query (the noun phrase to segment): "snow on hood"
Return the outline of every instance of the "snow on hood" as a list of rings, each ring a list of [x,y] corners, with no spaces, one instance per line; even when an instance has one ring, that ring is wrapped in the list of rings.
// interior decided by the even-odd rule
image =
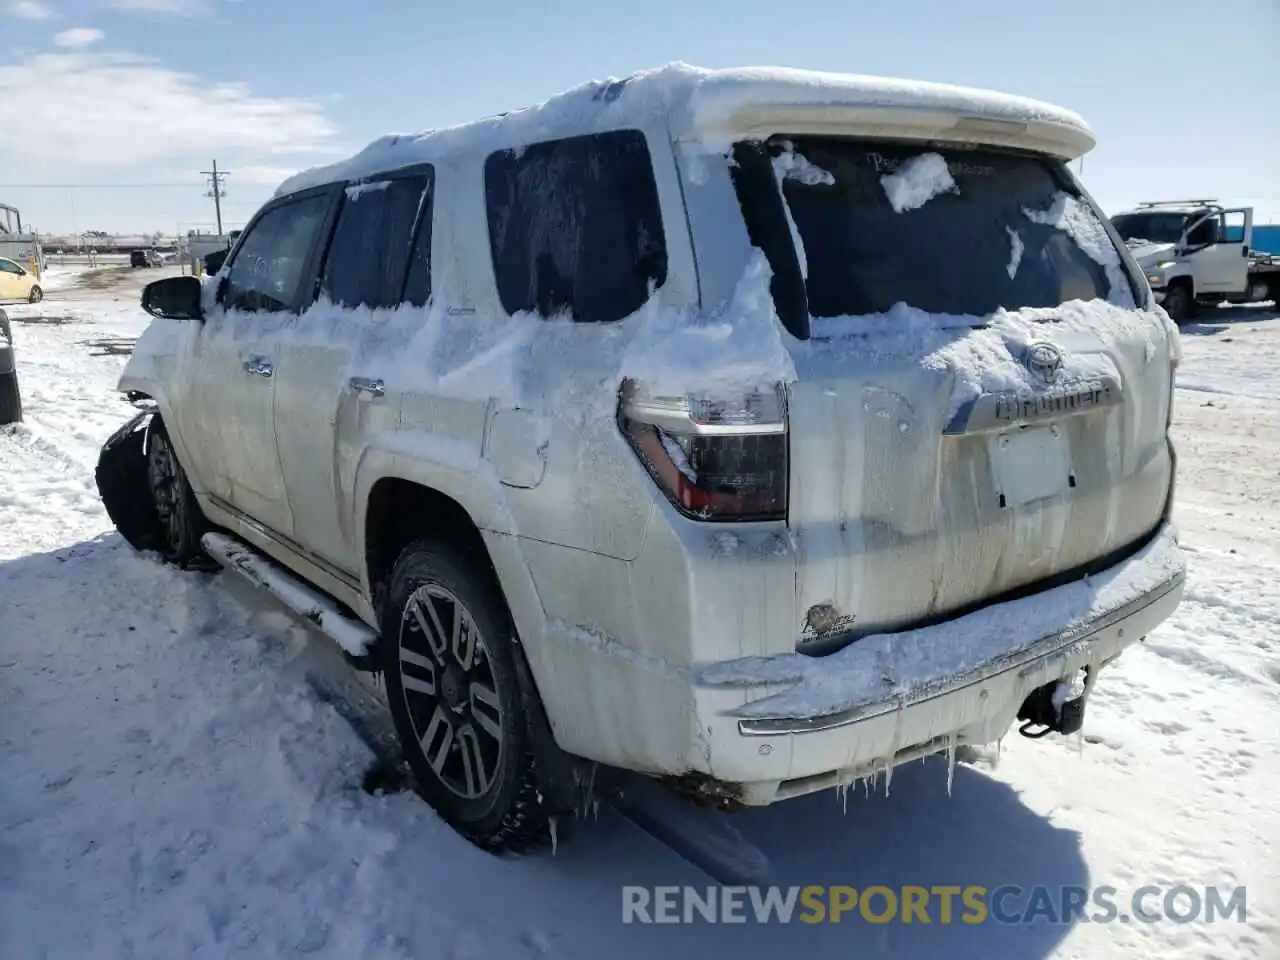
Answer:
[[[644,125],[658,117],[667,117],[678,136],[722,125],[748,105],[844,106],[918,109],[1026,123],[1046,123],[1071,130],[1091,143],[1094,134],[1079,114],[1041,101],[973,88],[911,80],[767,67],[711,70],[677,62],[620,79],[613,78],[585,83],[533,106],[449,128],[424,133],[387,135],[374,141],[356,155],[334,164],[305,171],[287,179],[276,192],[276,196],[338,180],[357,180],[409,164],[429,161],[454,152],[483,153],[548,139]]]

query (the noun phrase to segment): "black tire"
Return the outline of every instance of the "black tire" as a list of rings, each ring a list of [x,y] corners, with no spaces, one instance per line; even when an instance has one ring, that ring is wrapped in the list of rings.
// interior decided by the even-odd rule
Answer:
[[[18,423],[23,420],[23,410],[16,369],[5,374],[0,374],[0,425]]]
[[[147,430],[154,413],[144,410],[121,426],[103,445],[95,472],[95,478],[100,497],[113,524],[128,543],[139,551],[157,550],[160,540],[158,518],[148,489],[146,448]]]
[[[146,437],[146,489],[157,523],[155,549],[165,561],[186,568],[194,563],[204,568],[206,558],[200,540],[208,527],[181,463],[160,418],[156,416],[150,422]]]
[[[41,302],[43,298],[43,293],[42,288],[38,285],[33,285],[29,294],[29,300],[28,302],[33,304]]]
[[[1195,315],[1196,303],[1188,286],[1184,284],[1177,284],[1168,290],[1162,305],[1172,320],[1179,325],[1189,321]]]
[[[489,570],[449,544],[428,540],[411,542],[395,563],[382,612],[382,636],[378,656],[385,678],[390,710],[405,757],[414,776],[416,791],[461,835],[488,852],[526,852],[549,841],[549,811],[539,790],[539,766],[550,759],[541,755],[535,724],[542,707],[521,655],[512,620],[498,586]],[[442,632],[455,633],[458,614],[475,630],[445,639]]]

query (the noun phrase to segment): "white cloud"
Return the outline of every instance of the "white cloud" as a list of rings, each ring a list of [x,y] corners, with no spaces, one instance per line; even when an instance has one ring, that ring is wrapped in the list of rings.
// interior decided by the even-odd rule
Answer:
[[[121,168],[188,157],[233,154],[247,158],[323,151],[333,146],[334,126],[313,100],[258,97],[242,84],[210,83],[141,58],[121,54],[70,52],[44,54],[0,68],[0,157],[65,167]]]
[[[54,15],[50,8],[45,5],[34,0],[17,0],[9,5],[9,11],[18,18],[32,20],[43,20],[52,19]]]
[[[201,17],[211,12],[211,0],[106,0],[107,6],[122,10],[164,14],[181,17]]]
[[[58,33],[54,38],[54,42],[58,47],[77,49],[87,47],[102,39],[104,35],[101,30],[90,28],[73,28]]]

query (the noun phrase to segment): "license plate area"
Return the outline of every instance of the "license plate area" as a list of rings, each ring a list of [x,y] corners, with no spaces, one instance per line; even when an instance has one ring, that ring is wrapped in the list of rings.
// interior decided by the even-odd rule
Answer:
[[[1015,508],[1035,501],[1058,496],[1075,485],[1069,445],[1065,432],[1056,425],[1018,429],[991,436],[989,449],[996,495],[1002,508]]]

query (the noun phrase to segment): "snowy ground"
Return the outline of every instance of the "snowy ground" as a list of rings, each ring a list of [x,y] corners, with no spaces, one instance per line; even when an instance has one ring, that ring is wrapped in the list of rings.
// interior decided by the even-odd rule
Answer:
[[[945,762],[910,765],[894,774],[891,797],[823,794],[735,817],[729,823],[769,858],[768,884],[1112,885],[1124,895],[1145,884],[1247,885],[1247,924],[904,925],[622,926],[623,884],[708,884],[707,875],[606,806],[552,856],[507,860],[486,856],[459,839],[412,795],[369,796],[359,786],[372,754],[353,730],[305,681],[319,641],[215,577],[177,573],[130,552],[110,530],[91,477],[99,443],[131,412],[112,392],[128,342],[146,326],[135,300],[140,278],[64,277],[44,304],[11,309],[28,422],[0,436],[0,958],[227,957],[612,957],[769,957],[1180,958],[1280,957],[1280,589],[1280,314],[1236,309],[1186,332],[1177,411],[1181,464],[1178,516],[1190,562],[1189,595],[1176,617],[1102,678],[1083,741],[1005,739],[1001,755],[981,754],[960,767],[948,798]]]

